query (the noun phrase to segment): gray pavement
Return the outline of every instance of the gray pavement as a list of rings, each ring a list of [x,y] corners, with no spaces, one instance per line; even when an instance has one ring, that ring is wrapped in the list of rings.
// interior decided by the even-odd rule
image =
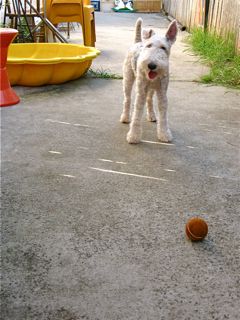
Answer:
[[[32,88],[14,87],[21,98],[21,104],[1,110],[2,174],[2,302],[1,315],[4,320],[184,320],[239,319],[240,282],[239,189],[239,129],[240,125],[239,106],[239,91],[213,86],[208,86],[195,82],[207,68],[196,62],[197,58],[184,51],[185,46],[181,39],[186,35],[181,33],[172,53],[171,81],[169,88],[169,117],[174,139],[172,144],[158,144],[155,125],[144,120],[143,142],[138,145],[130,145],[125,141],[128,125],[119,124],[122,100],[121,81],[85,78],[60,85]],[[97,46],[103,54],[94,61],[93,68],[108,68],[114,72],[121,73],[121,65],[126,49],[132,41],[132,33],[137,14],[101,14],[96,14]],[[209,234],[202,243],[193,243],[186,239],[184,231],[186,220],[197,215],[205,219],[209,226]],[[168,24],[167,20],[159,15],[143,15],[145,23],[164,31]],[[76,29],[72,34],[72,42],[78,42],[78,34]]]

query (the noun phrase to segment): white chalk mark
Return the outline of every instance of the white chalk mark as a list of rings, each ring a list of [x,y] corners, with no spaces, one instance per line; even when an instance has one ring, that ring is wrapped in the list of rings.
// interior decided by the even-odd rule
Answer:
[[[218,179],[222,179],[222,177],[215,175],[210,175],[209,177]]]
[[[71,123],[62,121],[55,121],[60,124],[64,124],[71,125]]]
[[[164,169],[164,171],[171,172],[176,172],[176,170],[170,169]]]
[[[90,169],[102,172],[110,173],[115,174],[131,176],[141,178],[156,180],[163,181],[165,182],[169,180],[167,180],[162,178],[158,178],[154,177],[141,175],[129,173],[117,171],[111,170],[107,170],[99,168],[90,167]]]
[[[65,124],[70,125],[72,124],[68,122],[58,121],[59,120],[46,119],[46,121],[54,123]]]
[[[104,159],[99,159],[97,160],[105,162],[109,162],[113,163],[113,161],[112,160]]]
[[[50,152],[48,153],[55,154],[62,154],[62,152],[60,152],[51,150],[47,152]]]
[[[126,162],[116,161],[111,160],[107,159],[97,159],[100,161],[113,163],[120,164],[128,164]]]
[[[77,178],[75,176],[71,175],[64,174],[60,174],[60,176],[71,178]]]
[[[231,135],[233,133],[229,132],[222,132],[227,135]]]
[[[89,148],[81,146],[78,146],[79,150],[80,149],[88,150]]]
[[[48,119],[44,120],[52,123],[54,123],[63,124],[76,126],[79,127],[89,128],[93,128],[93,127],[88,125],[76,123],[74,124],[72,124],[68,122],[56,120],[50,119]]]
[[[120,161],[115,161],[107,159],[98,159],[99,161],[112,163],[121,164],[122,164],[126,165],[128,163]]]
[[[208,132],[212,132],[212,130],[208,129],[203,129],[203,130]]]
[[[185,146],[190,149],[195,149],[197,147],[189,146]]]
[[[225,123],[223,122],[227,123],[225,122],[230,123],[240,123],[240,121],[236,120],[221,120],[221,122]],[[239,110],[239,108],[235,108],[238,110]],[[233,108],[232,107],[232,109],[233,109]]]
[[[88,125],[81,124],[75,123],[77,124],[73,124],[74,126],[88,128],[94,128]]]
[[[153,144],[165,145],[174,146],[174,144],[172,143],[158,142],[153,141],[141,140],[143,142]]]

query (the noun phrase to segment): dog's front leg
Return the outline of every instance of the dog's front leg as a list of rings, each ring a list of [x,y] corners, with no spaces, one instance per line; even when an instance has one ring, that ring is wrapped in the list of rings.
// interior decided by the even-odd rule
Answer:
[[[141,79],[139,79],[136,83],[136,96],[134,106],[134,110],[131,123],[130,125],[130,129],[127,135],[127,140],[129,143],[136,144],[140,142],[141,140],[142,129],[141,126],[141,121],[143,113],[144,106],[146,101],[147,91],[147,85],[143,85]]]
[[[162,83],[160,88],[157,92],[158,103],[159,113],[160,118],[157,124],[157,129],[158,139],[163,142],[171,142],[172,140],[172,135],[168,125],[168,118],[167,111],[168,107],[167,90],[167,83]]]
[[[129,123],[130,121],[130,115],[131,99],[131,95],[132,89],[134,82],[135,79],[133,71],[130,69],[129,71],[127,68],[127,62],[125,66],[124,64],[124,71],[123,88],[124,96],[123,111],[120,118],[120,122],[125,123]]]

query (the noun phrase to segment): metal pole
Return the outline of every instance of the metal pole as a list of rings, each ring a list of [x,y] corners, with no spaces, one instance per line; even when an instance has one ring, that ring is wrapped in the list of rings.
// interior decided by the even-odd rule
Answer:
[[[30,0],[25,0],[26,2],[30,7],[44,23],[45,24],[46,24],[48,28],[52,31],[61,42],[68,43],[67,39],[61,35],[61,34],[57,29],[48,19],[43,17],[35,8],[29,1]]]
[[[44,12],[43,10],[45,20],[47,17],[47,0],[44,0],[43,3],[43,8]],[[45,42],[48,42],[48,36],[47,31],[45,26],[44,28],[44,32]]]
[[[23,15],[29,32],[29,36],[28,34],[27,39],[30,35],[30,37],[33,43],[34,41],[34,39],[32,34],[31,29],[28,22],[27,17],[26,11],[26,7],[24,8],[22,3],[21,0],[18,0],[18,3],[20,3],[20,8],[21,6],[20,13],[22,8]]]

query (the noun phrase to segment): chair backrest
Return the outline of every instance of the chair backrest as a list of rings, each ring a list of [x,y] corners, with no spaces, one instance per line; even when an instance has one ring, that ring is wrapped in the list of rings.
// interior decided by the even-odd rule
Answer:
[[[46,0],[46,13],[47,17],[53,24],[57,24],[63,22],[79,22],[82,26],[83,24],[83,10],[84,0]]]

